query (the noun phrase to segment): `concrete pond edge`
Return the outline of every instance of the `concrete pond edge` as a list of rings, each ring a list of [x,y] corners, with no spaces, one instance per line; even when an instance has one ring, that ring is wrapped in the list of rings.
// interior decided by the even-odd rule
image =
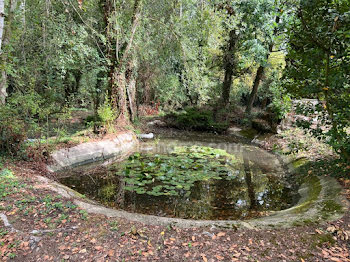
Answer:
[[[124,158],[137,147],[139,143],[137,138],[135,134],[131,131],[126,131],[126,132],[116,135],[116,137],[99,141],[83,143],[78,145],[71,148],[66,148],[58,150],[52,153],[51,156],[54,162],[46,167],[51,172],[58,172],[70,169],[76,167],[99,161],[107,160],[113,158],[122,160]]]
[[[170,225],[182,228],[201,227],[208,227],[234,229],[241,229],[287,228],[295,226],[326,222],[340,219],[349,208],[349,204],[342,192],[342,188],[335,178],[311,176],[305,177],[298,191],[301,197],[297,204],[288,209],[279,211],[271,212],[269,216],[247,220],[197,220],[176,218],[162,217],[128,212],[123,210],[118,210],[105,207],[98,203],[87,198],[76,191],[52,180],[41,176],[37,176],[38,182],[42,184],[64,197],[72,199],[75,204],[88,213],[105,215],[105,216],[125,219],[130,221],[142,223],[150,225],[160,225],[165,226]],[[93,148],[95,153],[93,159],[86,159],[88,152],[83,153],[83,157],[79,158],[85,161],[76,162],[69,160],[65,162],[60,162],[56,160],[56,165],[50,168],[54,170],[66,170],[82,164],[89,163],[94,161],[107,159],[112,157],[125,158],[127,154],[138,144],[137,139],[133,133],[123,133],[112,141],[99,141],[100,144],[96,144],[85,146],[78,145],[78,152]],[[293,174],[294,170],[292,163],[286,164],[291,161],[280,156],[279,159],[287,169],[290,174]],[[74,154],[77,151],[73,148],[68,151],[62,151],[57,155],[66,157],[69,151]],[[109,155],[100,148],[109,144]]]
[[[249,229],[280,228],[286,228],[314,223],[320,223],[340,219],[347,210],[349,206],[347,200],[340,194],[342,190],[341,186],[334,178],[328,177],[312,177],[302,184],[299,190],[301,197],[300,201],[294,206],[285,210],[275,212],[269,216],[248,220],[198,220],[162,217],[127,212],[127,211],[113,209],[105,207],[92,200],[85,198],[84,196],[70,188],[44,177],[38,176],[39,182],[45,185],[55,192],[66,198],[72,199],[72,202],[88,213],[104,215],[108,217],[120,218],[135,222],[151,225],[174,226],[182,228],[201,227],[208,227],[234,229],[244,228]],[[320,191],[315,193],[312,187],[320,188]]]

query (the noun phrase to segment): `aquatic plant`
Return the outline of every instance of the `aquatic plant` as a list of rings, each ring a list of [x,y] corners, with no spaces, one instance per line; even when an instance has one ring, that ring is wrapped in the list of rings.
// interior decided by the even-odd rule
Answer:
[[[232,168],[236,162],[235,157],[229,154],[224,150],[207,147],[194,146],[190,147],[176,147],[172,153],[167,155],[156,155],[136,153],[129,157],[123,168],[116,171],[116,175],[121,176],[126,183],[125,190],[134,191],[139,194],[146,194],[155,196],[164,195],[176,196],[181,195],[189,196],[191,187],[197,182],[202,181],[207,181],[213,179],[232,179],[233,173]]]

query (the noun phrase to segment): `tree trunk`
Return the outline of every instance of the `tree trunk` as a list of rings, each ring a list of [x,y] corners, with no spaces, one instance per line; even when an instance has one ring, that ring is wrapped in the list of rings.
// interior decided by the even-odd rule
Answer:
[[[2,34],[1,41],[0,58],[0,62],[2,69],[1,73],[0,86],[0,105],[6,103],[7,91],[7,74],[6,70],[7,64],[7,54],[8,53],[4,52],[4,47],[6,47],[9,43],[11,35],[11,25],[17,5],[17,1],[15,0],[10,0],[8,6],[8,14],[5,21],[4,12],[4,8],[5,10],[4,4],[5,0],[0,0],[1,4],[0,8],[2,8],[2,10],[0,10],[1,15],[0,19],[2,22],[2,30],[1,28]]]
[[[122,125],[130,123],[129,122],[130,118],[129,118],[127,101],[126,86],[126,80],[125,73],[124,71],[120,72],[119,71],[115,71],[112,76],[111,83],[112,84],[111,89],[111,94],[112,106],[117,112],[118,110],[118,116],[117,120],[118,124]]]
[[[5,16],[5,0],[0,0],[0,52],[2,52],[2,48],[1,50],[2,44],[2,39],[4,30]]]
[[[235,51],[238,38],[238,37],[235,30],[231,30],[229,34],[229,40],[228,47],[226,51],[224,59],[224,63],[225,75],[222,88],[221,100],[220,107],[225,109],[229,102],[230,93],[232,84],[232,81],[236,65],[235,64]]]
[[[128,84],[135,85],[134,81],[127,81],[127,66],[129,65],[131,49],[133,46],[133,40],[139,24],[139,19],[142,0],[135,0],[133,13],[131,21],[130,36],[119,48],[118,39],[118,32],[116,31],[111,18],[114,14],[114,8],[111,0],[106,0],[105,5],[105,17],[107,24],[107,31],[106,33],[108,41],[108,57],[111,61],[110,72],[110,92],[112,105],[115,111],[118,111],[119,115],[116,122],[120,125],[124,125],[129,123],[136,113],[134,109],[135,101],[135,95],[133,95],[134,91],[130,90],[134,87],[129,87]],[[127,95],[130,91],[130,96]]]
[[[0,84],[0,105],[5,104],[7,95],[7,81],[6,64],[7,58],[6,60],[6,55],[3,50],[4,48],[4,44],[6,41],[6,37],[7,35],[5,31],[5,0],[0,0],[0,48],[1,64],[2,66]]]
[[[263,65],[260,65],[257,71],[253,86],[246,109],[246,114],[249,115],[251,114],[252,108],[257,94],[261,79],[263,77],[265,68]],[[268,52],[266,56],[266,61],[267,61],[269,57],[271,52],[272,52],[274,44],[272,39],[270,44],[268,48]],[[279,16],[276,16],[275,21],[276,24],[279,24],[280,18]],[[273,34],[274,36],[277,35],[278,30],[277,29],[275,26]]]
[[[127,86],[126,86],[128,105],[130,116],[131,121],[133,121],[136,119],[137,115],[136,96],[136,81],[134,77],[133,76],[132,71],[129,71],[130,75],[127,76]]]
[[[261,80],[263,76],[265,67],[261,65],[260,65],[257,71],[254,81],[253,88],[249,97],[249,98],[246,109],[246,114],[249,115],[251,114],[251,112],[253,105],[254,102],[257,94],[259,85]]]

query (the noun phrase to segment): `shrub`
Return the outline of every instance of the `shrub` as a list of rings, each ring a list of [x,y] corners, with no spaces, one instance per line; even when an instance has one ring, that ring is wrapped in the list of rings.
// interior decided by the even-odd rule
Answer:
[[[224,132],[228,128],[228,124],[224,121],[223,123],[214,121],[213,114],[211,111],[196,109],[198,108],[187,108],[184,112],[180,113],[173,113],[166,115],[165,119],[168,123],[168,125],[176,128],[188,130],[205,131]]]
[[[20,119],[17,113],[14,109],[9,106],[1,106],[0,109],[0,153],[9,154],[13,156],[17,155],[20,151],[21,147],[25,140],[27,136],[26,130],[27,130],[26,126],[23,120]]]
[[[117,115],[115,113],[111,106],[107,101],[106,103],[99,107],[98,112],[98,116],[97,116],[101,121],[102,126],[105,128],[108,133],[112,133],[115,131],[114,127],[114,123]]]

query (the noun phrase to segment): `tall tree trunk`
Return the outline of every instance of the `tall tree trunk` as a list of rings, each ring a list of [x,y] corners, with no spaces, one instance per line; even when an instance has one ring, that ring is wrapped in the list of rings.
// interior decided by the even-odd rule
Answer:
[[[238,38],[238,35],[237,35],[235,30],[231,30],[229,34],[229,40],[227,49],[225,53],[224,62],[225,75],[222,88],[221,99],[220,108],[224,108],[228,105],[232,83],[232,81],[236,65],[235,64],[235,51]]]
[[[17,4],[16,0],[9,0],[7,20],[6,18],[5,20],[4,11],[5,8],[4,4],[5,0],[0,0],[0,11],[1,15],[0,19],[1,23],[0,22],[1,32],[1,37],[0,62],[2,69],[1,73],[0,86],[0,105],[5,104],[7,95],[7,74],[6,70],[7,64],[7,54],[8,53],[4,52],[4,47],[6,47],[9,43],[11,35],[11,24],[14,16],[14,12],[16,8]]]
[[[133,72],[133,64],[131,60],[128,65],[128,68],[126,72],[126,90],[129,113],[130,113],[130,120],[133,121],[135,120],[137,116],[136,105],[136,81]]]
[[[245,113],[248,115],[250,115],[252,110],[253,105],[257,94],[260,83],[261,80],[264,74],[265,68],[265,67],[266,66],[260,65],[257,71],[254,81],[253,88],[249,97]],[[270,45],[269,43],[268,52],[266,56],[266,61],[267,61],[269,57],[271,52],[272,52],[274,44],[272,39]],[[279,24],[280,20],[280,18],[281,17],[277,16],[275,18],[275,23],[278,24]],[[278,29],[277,31],[277,27],[274,28],[273,36],[277,35]]]
[[[127,102],[126,85],[126,81],[125,72],[123,71],[121,72],[117,70],[116,70],[112,73],[111,86],[111,92],[112,106],[114,110],[118,112],[118,123],[122,125],[127,124],[128,124],[130,119],[129,116]]]
[[[123,125],[127,124],[131,120],[130,117],[134,117],[132,107],[135,103],[135,96],[127,96],[128,92],[127,69],[131,55],[130,55],[133,44],[134,37],[139,24],[139,18],[141,11],[142,0],[135,0],[133,13],[131,21],[130,36],[119,48],[118,32],[115,31],[112,23],[110,17],[114,15],[114,6],[111,0],[105,0],[105,17],[107,24],[107,31],[106,33],[109,45],[108,48],[108,57],[111,61],[110,72],[110,91],[113,108],[120,114],[117,119],[117,123]],[[127,102],[128,98],[134,101]]]
[[[5,18],[5,0],[0,0],[0,52],[2,52],[2,48],[1,50],[2,44],[2,39],[4,30]]]
[[[254,81],[253,88],[249,97],[249,98],[246,109],[246,114],[249,115],[250,115],[252,110],[253,104],[255,100],[258,90],[259,85],[262,78],[264,74],[265,67],[261,65],[260,65],[257,71]]]
[[[137,113],[136,96],[136,81],[133,77],[128,84],[127,87],[127,92],[129,105],[130,111],[130,118],[133,122],[137,117]]]

